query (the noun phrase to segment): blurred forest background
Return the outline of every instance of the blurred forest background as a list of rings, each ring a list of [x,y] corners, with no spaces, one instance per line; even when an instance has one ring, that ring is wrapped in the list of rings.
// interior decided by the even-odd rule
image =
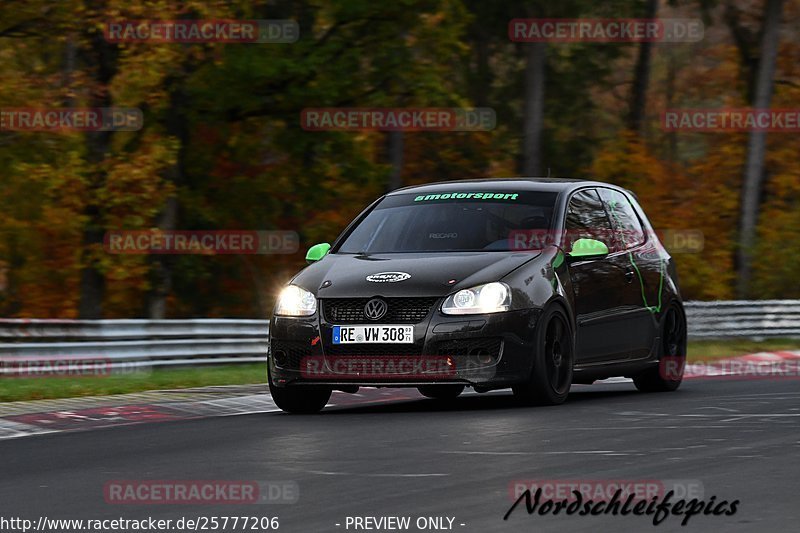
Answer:
[[[144,112],[144,128],[135,132],[56,133],[0,131],[0,316],[70,318],[268,316],[276,288],[304,264],[305,247],[334,238],[373,198],[401,185],[480,176],[546,175],[588,177],[620,184],[636,192],[657,229],[700,229],[706,235],[704,252],[676,256],[686,299],[800,298],[800,144],[795,133],[668,133],[661,128],[661,112],[667,108],[771,106],[775,108],[800,108],[800,0],[576,0],[552,1],[418,0],[167,1],[123,0],[4,0],[0,5],[0,108],[137,107]],[[293,255],[111,255],[102,250],[103,234],[110,229],[292,229],[301,235],[301,253]],[[514,43],[508,39],[508,22],[515,17],[653,17],[703,19],[706,37],[697,43]],[[299,125],[303,107],[493,107],[498,126],[491,132],[305,132]],[[301,36],[295,44],[111,44],[102,35],[109,19],[295,19]],[[766,141],[763,160],[756,148]]]

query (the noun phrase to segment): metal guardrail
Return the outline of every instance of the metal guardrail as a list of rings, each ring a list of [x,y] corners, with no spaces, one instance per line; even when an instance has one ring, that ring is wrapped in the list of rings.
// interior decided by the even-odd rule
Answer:
[[[115,340],[186,338],[244,337],[263,338],[268,331],[269,321],[256,319],[203,319],[159,320],[137,319],[93,320],[47,319],[0,319],[0,341],[23,341],[27,339],[38,341],[44,339]]]
[[[790,338],[800,338],[800,300],[761,300],[759,301],[737,301],[689,302],[685,304],[687,315],[689,338],[701,339],[748,338],[760,339],[781,337]]]
[[[0,319],[0,374],[18,374],[27,371],[18,364],[27,360],[28,373],[38,365],[55,367],[59,362],[73,366],[80,366],[82,362],[104,371],[125,370],[146,367],[253,362],[265,362],[268,344],[269,320],[251,319],[133,320]]]
[[[0,319],[0,373],[10,373],[8,362],[65,359],[106,361],[111,369],[159,366],[257,362],[265,361],[268,343],[269,320],[250,319],[132,320]],[[755,338],[785,337],[800,338],[800,300],[686,302],[689,337],[695,339]]]

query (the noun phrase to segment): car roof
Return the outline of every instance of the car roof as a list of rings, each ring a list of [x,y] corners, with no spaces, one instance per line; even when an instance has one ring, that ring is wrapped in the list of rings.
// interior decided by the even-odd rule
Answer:
[[[507,178],[485,178],[443,181],[400,188],[388,193],[390,195],[410,193],[431,194],[451,191],[455,188],[462,189],[468,188],[475,191],[536,191],[567,192],[584,186],[602,186],[623,189],[614,185],[597,181],[576,178],[526,177],[511,177]]]

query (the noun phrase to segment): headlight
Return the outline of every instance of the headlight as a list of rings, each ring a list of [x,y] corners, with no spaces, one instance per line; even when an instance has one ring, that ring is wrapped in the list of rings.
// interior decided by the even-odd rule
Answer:
[[[289,285],[280,292],[275,310],[275,315],[294,316],[308,316],[313,315],[316,311],[317,305],[315,296],[311,292],[294,285]]]
[[[452,315],[475,314],[492,313],[510,310],[511,298],[510,289],[505,283],[493,282],[487,284],[459,291],[447,297],[442,306],[442,313]]]

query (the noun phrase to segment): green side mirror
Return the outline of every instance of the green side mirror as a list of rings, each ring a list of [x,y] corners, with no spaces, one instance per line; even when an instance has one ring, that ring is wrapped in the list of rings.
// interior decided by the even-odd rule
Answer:
[[[309,264],[317,261],[323,258],[329,251],[332,246],[328,243],[321,243],[313,246],[309,249],[306,255],[306,260]]]
[[[579,260],[600,258],[608,255],[609,251],[607,245],[600,241],[594,239],[582,238],[577,240],[573,244],[572,249],[567,255],[568,258],[572,260]]]

